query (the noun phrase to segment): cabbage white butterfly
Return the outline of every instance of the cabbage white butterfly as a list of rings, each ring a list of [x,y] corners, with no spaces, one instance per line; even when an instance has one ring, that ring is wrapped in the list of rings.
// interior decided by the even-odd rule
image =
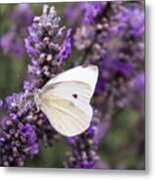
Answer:
[[[60,133],[65,136],[74,136],[79,134],[85,131],[89,127],[90,123],[93,113],[92,107],[90,105],[90,100],[94,92],[98,77],[98,67],[94,65],[90,65],[86,66],[79,66],[66,71],[58,75],[47,82],[42,89],[37,90],[37,91],[34,95],[34,100],[36,104],[37,108],[39,108],[47,117],[54,128]]]

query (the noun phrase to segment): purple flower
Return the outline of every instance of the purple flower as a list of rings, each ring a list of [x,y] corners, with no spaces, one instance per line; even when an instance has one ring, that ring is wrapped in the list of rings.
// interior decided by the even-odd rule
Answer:
[[[62,60],[61,61],[67,58],[68,58],[68,57],[71,53],[72,52],[71,45],[71,40],[70,35],[71,37],[71,31],[73,30],[69,29],[68,30],[66,34],[66,37],[62,45],[62,47],[58,55],[58,59]]]
[[[91,45],[91,41],[92,43],[95,33],[95,29],[93,28],[83,26],[79,29],[80,28],[77,28],[76,33],[74,36],[74,46],[78,47],[76,48],[80,50],[88,49]]]
[[[28,81],[24,81],[23,86],[24,89],[29,91],[30,89],[31,91],[30,82]]]
[[[16,55],[17,59],[19,56],[19,58],[23,55],[25,51],[23,47],[23,43],[18,43],[17,41],[16,45],[15,43],[13,47],[12,45],[12,53]],[[11,43],[12,43],[12,42],[11,41]]]
[[[30,58],[35,57],[37,54],[37,50],[32,46],[33,42],[33,39],[30,37],[29,37],[25,39],[25,46],[27,50],[27,52]],[[30,30],[29,29],[29,31],[30,31]]]
[[[3,105],[3,102],[1,98],[0,101],[0,109]]]
[[[91,122],[90,126],[89,127],[84,133],[86,135],[90,135],[94,133],[96,129],[95,125],[94,127],[94,122]]]
[[[17,115],[14,113],[10,113],[10,116],[12,120],[17,120]]]
[[[26,156],[30,156],[32,158],[36,153],[37,155],[39,151],[39,147],[37,143],[37,139],[35,129],[29,124],[28,123],[24,126],[25,125],[22,126],[21,122],[18,121],[19,119],[16,121],[12,121],[10,118],[4,117],[0,125],[0,146],[1,160],[0,164],[4,166],[23,166],[24,164],[24,160]]]
[[[139,5],[139,7],[136,6],[136,7],[128,5],[127,7],[123,6],[121,6],[119,13],[112,17],[117,23],[114,23],[114,27],[113,25],[112,29],[114,33],[115,31],[116,35],[121,35],[123,31],[126,31],[126,33],[130,34],[136,37],[143,35],[144,31],[144,9],[141,9]]]
[[[39,147],[37,142],[37,138],[36,131],[32,124],[28,123],[30,115],[34,112],[33,102],[32,99],[27,99],[27,94],[25,93],[15,93],[11,96],[6,97],[6,107],[8,114],[8,116],[4,117],[1,122],[0,125],[0,146],[1,160],[0,164],[3,166],[23,166],[24,164],[25,157],[29,156],[30,157],[32,158],[36,153],[37,155],[39,151]]]
[[[56,10],[52,6],[48,14],[48,6],[44,4],[43,10],[43,14],[39,17],[35,17],[32,26],[29,27],[29,35],[25,40],[27,51],[31,59],[31,63],[28,67],[28,80],[24,82],[23,86],[24,88],[24,92],[18,93],[13,93],[13,95],[6,98],[6,108],[9,115],[1,122],[0,139],[0,152],[2,155],[2,159],[0,164],[4,166],[23,166],[26,157],[33,157],[34,155],[39,153],[38,139],[42,139],[45,145],[50,145],[54,139],[58,140],[60,136],[51,126],[45,115],[41,112],[37,111],[33,98],[35,88],[40,88],[52,77],[64,70],[63,69],[62,66],[64,62],[61,60],[65,60],[71,52],[70,36],[71,30],[68,30],[64,27],[60,28],[59,25],[60,18],[56,16]],[[24,13],[27,6],[22,6]],[[15,20],[18,17],[14,15],[12,18]]]
[[[9,112],[12,112],[17,114],[17,116],[26,113],[32,106],[32,101],[27,99],[26,96],[26,94],[25,94],[21,92],[22,93],[13,93],[13,95],[12,96],[8,96],[6,99],[6,104]]]
[[[24,125],[23,124],[19,124],[19,131],[20,135],[24,138],[28,137],[29,138],[33,130],[33,126],[32,128],[31,124],[28,123]]]
[[[9,32],[7,33],[0,38],[0,44],[2,48],[4,53],[8,53],[8,51],[12,48],[11,43],[12,40],[14,35],[12,32]]]
[[[143,97],[144,95],[144,90],[145,84],[144,79],[145,81],[144,77],[144,73],[140,73],[142,74],[137,75],[130,83],[131,88],[138,92],[138,93],[142,94]]]
[[[132,68],[130,64],[122,62],[118,60],[116,60],[116,62],[115,60],[113,64],[115,65],[113,67],[115,71],[121,73],[126,76],[129,76],[131,74]]]
[[[106,113],[104,118],[102,118],[102,122],[97,127],[93,122],[88,130],[79,136],[68,138],[67,142],[72,149],[72,153],[68,153],[68,162],[65,167],[78,168],[96,168],[98,159],[96,156],[97,145],[105,135],[110,125],[111,114],[114,108],[123,108],[130,105],[130,101],[128,98],[132,88],[129,88],[128,83],[135,78],[140,69],[143,69],[143,50],[142,48],[144,43],[143,34],[143,18],[140,14],[144,12],[139,2],[131,9],[130,3],[118,2],[104,2],[90,3],[85,3],[81,3],[83,6],[83,11],[81,12],[81,6],[76,6],[79,10],[82,14],[81,27],[75,30],[74,39],[74,46],[83,56],[79,59],[79,63],[83,62],[86,64],[96,64],[99,68],[99,77],[96,90],[95,104],[101,112],[104,112],[106,108],[108,112]],[[137,21],[137,27],[134,26],[133,20]],[[137,28],[139,36],[139,38],[135,33]],[[85,148],[89,143],[92,144],[87,149]],[[138,20],[137,14],[141,16]],[[78,64],[78,61],[73,63]],[[88,138],[90,141],[88,144]]]
[[[19,133],[24,139],[28,139],[28,143],[29,147],[25,149],[25,151],[26,153],[31,155],[32,158],[34,156],[32,155],[38,154],[39,150],[39,147],[37,143],[36,142],[37,138],[34,127],[29,123],[24,124],[26,125],[20,124],[19,125]]]
[[[11,16],[11,26],[10,31],[3,35],[0,39],[1,46],[4,53],[7,54],[9,53],[14,56],[18,58],[22,57],[25,52],[23,38],[27,36],[27,33],[26,28],[31,24],[32,20],[32,13],[28,4],[20,4],[18,5],[17,5]]]
[[[74,2],[70,3],[72,2],[68,3],[67,3],[64,9],[64,13],[65,19],[68,21],[66,22],[68,26],[73,28],[78,27],[82,20],[83,19],[82,14],[82,9],[83,3],[77,2],[76,3]],[[74,12],[73,10],[74,8]]]
[[[83,13],[84,11],[83,24],[89,24],[93,22],[94,18],[100,14],[103,6],[102,2],[83,2],[85,3],[81,3],[81,6]]]
[[[106,103],[110,106],[125,106],[128,101],[127,100],[128,93],[131,89],[128,89],[128,84],[136,75],[139,71],[138,67],[143,68],[144,52],[144,23],[143,25],[144,20],[143,16],[144,10],[138,1],[133,7],[132,3],[126,4],[123,2],[118,3],[116,2],[106,2],[99,5],[102,10],[102,14],[100,11],[96,15],[97,19],[92,16],[92,21],[88,21],[88,23],[82,23],[82,26],[76,30],[74,37],[74,45],[78,50],[84,54],[83,61],[87,64],[94,64],[98,65],[100,71],[99,79],[97,84],[96,93],[99,94],[103,92],[105,93],[105,97],[100,99],[105,99]],[[92,2],[91,6],[95,6],[92,9],[96,7]],[[85,12],[83,10],[83,16],[85,16]],[[90,38],[89,34],[93,34]],[[138,13],[141,16],[137,16]]]
[[[131,26],[131,32],[134,36],[138,36],[139,37],[143,35],[144,33],[144,11],[140,9],[134,8],[136,9],[133,9],[131,18],[130,22]]]
[[[62,61],[68,58],[68,57],[71,52],[71,42],[70,37],[71,33],[71,29],[68,29],[68,30],[64,27],[59,28],[60,17],[56,17],[56,11],[54,7],[50,7],[49,13],[48,10],[48,6],[44,4],[43,9],[43,14],[39,17],[35,17],[33,21],[33,23],[31,27],[29,27],[29,34],[28,38],[25,39],[25,44],[27,51],[28,54],[31,59],[31,65],[29,65],[29,74],[30,74],[34,77],[33,82],[31,85],[32,88],[35,87],[41,88],[52,76],[53,75],[60,73],[55,71],[60,70],[63,63]],[[45,33],[45,31],[47,32],[49,33]]]
[[[25,4],[21,3],[23,4],[18,4],[15,10],[11,15],[11,20],[12,22],[17,24],[17,25],[21,24],[20,25],[22,24],[22,26],[24,21],[25,27],[29,26],[32,22],[32,16],[33,16],[29,6],[29,4]]]

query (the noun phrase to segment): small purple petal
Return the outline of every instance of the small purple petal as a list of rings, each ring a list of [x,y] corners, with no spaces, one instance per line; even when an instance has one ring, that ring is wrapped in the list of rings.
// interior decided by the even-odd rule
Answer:
[[[3,105],[3,102],[1,98],[0,101],[0,109]]]

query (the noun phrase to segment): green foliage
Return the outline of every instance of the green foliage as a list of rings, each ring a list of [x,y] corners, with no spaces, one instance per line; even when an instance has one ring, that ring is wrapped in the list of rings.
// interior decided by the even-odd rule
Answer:
[[[65,139],[63,139],[59,142],[54,142],[52,146],[50,147],[45,147],[40,141],[40,151],[38,156],[35,156],[33,160],[31,159],[27,159],[25,163],[25,166],[28,167],[44,167],[50,168],[48,167],[60,168],[64,168],[63,163],[66,159],[65,153],[70,149],[66,146],[66,144]]]
[[[112,121],[112,124],[106,136],[101,144],[99,149],[99,153],[103,160],[110,163],[112,168],[117,168],[134,169],[139,166],[138,165],[142,158],[141,154],[137,154],[137,150],[135,146],[136,146],[137,140],[136,136],[135,127],[139,122],[140,121],[138,115],[136,111],[131,110],[129,111],[120,111],[115,114]]]

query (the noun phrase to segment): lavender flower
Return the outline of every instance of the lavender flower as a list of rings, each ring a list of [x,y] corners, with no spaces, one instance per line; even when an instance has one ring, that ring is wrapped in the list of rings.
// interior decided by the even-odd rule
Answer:
[[[32,12],[31,12],[29,4],[22,4],[24,3],[17,5],[16,8],[11,15],[11,20],[12,22],[17,24],[18,25],[19,25],[23,24],[22,20],[23,21],[24,19],[25,27],[29,26],[32,22]]]
[[[24,161],[27,156],[31,157],[31,158],[39,152],[39,147],[37,141],[37,137],[36,133],[35,126],[27,122],[27,115],[31,113],[33,110],[32,100],[27,100],[24,93],[20,93],[16,94],[13,94],[13,95],[6,98],[6,103],[8,111],[8,116],[4,117],[1,122],[0,127],[0,149],[1,159],[0,164],[3,166],[22,166],[24,165]]]
[[[100,72],[99,79],[96,90],[96,95],[94,99],[94,104],[102,113],[103,117],[107,117],[111,119],[115,108],[135,107],[131,99],[135,101],[135,99],[142,109],[144,108],[142,100],[144,95],[142,93],[138,102],[135,91],[139,90],[143,91],[144,87],[142,82],[143,72],[140,79],[139,75],[144,69],[144,9],[142,0],[133,3],[119,2],[100,2],[96,7],[95,3],[86,2],[82,3],[83,7],[92,7],[88,10],[84,10],[82,13],[83,20],[81,20],[81,27],[76,29],[74,36],[74,46],[83,56],[73,63],[77,64],[81,63],[98,65]],[[97,167],[97,163],[87,162],[87,151],[80,150],[80,144],[85,145],[88,143],[82,140],[89,137],[85,133],[78,137],[73,138],[69,141],[72,148],[72,152],[69,156],[69,162],[67,167],[82,168]],[[101,141],[105,133],[100,133],[95,136],[95,140]],[[106,126],[103,122],[96,128],[102,130],[101,125],[104,124],[104,129]],[[139,85],[136,81],[139,77]],[[141,114],[141,110],[137,111]],[[109,123],[106,128],[109,128]],[[86,163],[84,161],[86,156]]]
[[[138,77],[134,77],[136,78],[132,80],[131,85],[133,89],[136,89],[134,90],[141,94],[144,95],[144,84],[145,86],[144,81],[144,73],[142,73],[138,75],[136,76]]]
[[[64,15],[67,20],[68,25],[74,27],[72,28],[78,27],[78,25],[82,24],[86,24],[93,23],[93,19],[101,13],[102,9],[102,6],[106,3],[102,2],[76,2],[72,3],[67,3],[67,4],[64,10]],[[75,11],[71,11],[74,9],[75,9]]]
[[[68,26],[73,28],[73,29],[77,27],[78,27],[78,24],[79,26],[83,17],[82,16],[82,3],[78,2],[69,2],[71,3],[67,3],[64,9],[64,15],[65,19],[67,19],[66,23]],[[78,11],[75,10],[74,12],[73,9],[78,9]]]
[[[18,4],[15,9],[11,15],[11,23],[12,23],[10,31],[5,34],[0,38],[0,42],[3,52],[6,54],[10,53],[17,58],[19,58],[24,55],[25,52],[24,47],[24,43],[23,39],[27,36],[27,32],[26,30],[28,26],[32,23],[32,13],[28,4]]]
[[[43,86],[48,80],[56,74],[60,73],[62,70],[62,66],[64,62],[68,57],[71,52],[71,43],[70,41],[71,29],[68,29],[68,30],[64,27],[59,28],[60,17],[56,17],[56,12],[54,7],[50,7],[49,15],[48,12],[48,6],[44,4],[43,12],[42,16],[33,18],[35,19],[31,27],[29,27],[29,37],[25,39],[25,43],[27,51],[28,54],[31,59],[31,64],[28,69],[29,73],[33,75],[34,76],[33,86],[31,83],[31,87],[32,86],[39,88]]]
[[[74,45],[79,51],[83,51],[84,56],[82,59],[83,62],[87,64],[95,64],[99,66],[100,70],[100,74],[96,92],[99,94],[106,91],[108,96],[105,99],[107,104],[107,98],[111,107],[111,105],[122,107],[126,106],[128,101],[128,92],[133,90],[128,89],[130,81],[139,73],[140,69],[144,70],[143,69],[144,51],[144,14],[143,3],[139,2],[134,2],[134,6],[132,3],[127,4],[124,2],[109,2],[99,3],[100,11],[97,11],[98,13],[94,10],[95,15],[86,23],[82,23],[81,28],[78,28],[74,36]],[[85,11],[83,14],[84,20],[87,15]],[[96,7],[96,4],[91,3],[90,5]],[[113,99],[113,102],[110,100]]]
[[[96,17],[97,16],[101,13],[103,4],[105,3],[103,2],[83,2],[85,3],[81,3],[81,7],[83,14],[84,12],[83,24],[88,24],[93,23],[93,21]]]
[[[53,6],[50,8],[50,12],[48,14],[48,6],[44,4],[42,16],[38,17],[34,17],[34,22],[29,28],[29,36],[25,40],[27,52],[31,59],[31,65],[29,65],[28,71],[29,79],[23,83],[24,88],[24,92],[19,93],[15,93],[11,96],[7,96],[5,106],[7,110],[8,114],[2,121],[0,127],[0,152],[2,156],[0,164],[3,166],[23,166],[25,158],[29,156],[31,158],[35,155],[39,153],[39,149],[38,140],[42,139],[45,145],[50,145],[54,139],[58,140],[60,136],[51,126],[45,115],[41,112],[37,112],[36,106],[33,100],[33,93],[35,88],[40,88],[51,78],[62,71],[63,71],[63,64],[68,57],[71,52],[71,48],[70,39],[71,29],[66,29],[65,27],[59,28],[59,24],[60,18],[56,17],[56,12]],[[14,15],[13,19],[17,17]]]
[[[58,54],[58,59],[60,59],[60,61],[67,59],[69,55],[70,55],[72,51],[71,50],[71,38],[70,40],[71,33],[71,29],[69,29],[66,34],[66,37],[62,45],[60,52]]]
[[[71,42],[70,37],[71,33],[71,29],[67,29],[64,27],[59,28],[60,17],[56,17],[56,11],[54,7],[51,7],[48,14],[48,6],[44,4],[43,8],[43,12],[42,16],[38,17],[34,17],[33,25],[29,27],[29,37],[25,39],[25,43],[28,55],[31,59],[31,65],[29,65],[28,70],[29,74],[30,74],[33,81],[24,81],[24,88],[26,92],[31,93],[36,88],[41,88],[46,82],[57,74],[63,71],[63,65],[71,52]],[[40,138],[43,139],[45,145],[50,145],[53,139],[59,139],[59,135],[51,126],[49,122],[44,114],[40,112],[36,115],[35,119],[37,119],[37,130]]]
[[[26,94],[21,92],[22,93],[15,93],[11,96],[8,96],[6,99],[6,104],[8,111],[9,112],[13,114],[17,114],[17,117],[23,115],[21,114],[26,114],[32,106],[32,101],[27,99],[26,96]]]
[[[89,169],[96,168],[96,165],[99,159],[99,158],[96,153],[98,147],[98,143],[99,142],[95,141],[95,137],[97,129],[97,124],[99,124],[99,119],[97,116],[97,112],[96,112],[92,120],[92,122],[90,126],[85,132],[80,135],[74,137],[70,137],[67,139],[68,145],[72,148],[72,152],[67,152],[66,154],[68,157],[68,162],[64,164],[66,168],[84,168]]]
[[[21,124],[19,124],[19,133],[24,140],[24,138],[28,139],[28,142],[30,146],[31,144],[31,148],[27,148],[26,151],[28,153],[30,153],[33,157],[33,155],[38,154],[39,150],[38,147],[38,145],[39,144],[35,143],[37,139],[37,137],[33,127],[30,123],[26,123],[25,125]]]

